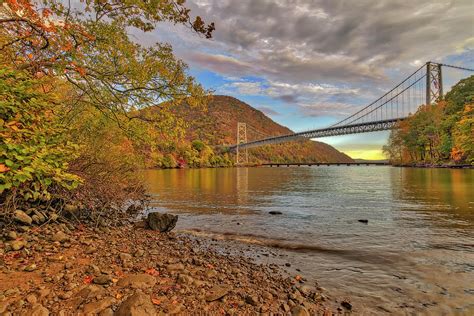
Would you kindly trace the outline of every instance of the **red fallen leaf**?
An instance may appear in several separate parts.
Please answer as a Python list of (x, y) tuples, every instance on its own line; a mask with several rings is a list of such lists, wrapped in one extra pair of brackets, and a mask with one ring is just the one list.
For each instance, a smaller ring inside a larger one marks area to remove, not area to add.
[(152, 298), (152, 303), (155, 305), (160, 305), (161, 303), (161, 301), (160, 300), (156, 298)]
[(145, 273), (153, 276), (159, 276), (160, 274), (157, 270), (153, 268), (150, 268), (146, 270)]
[(93, 277), (94, 276), (86, 276), (83, 281), (85, 283), (83, 284), (88, 284), (92, 283)]

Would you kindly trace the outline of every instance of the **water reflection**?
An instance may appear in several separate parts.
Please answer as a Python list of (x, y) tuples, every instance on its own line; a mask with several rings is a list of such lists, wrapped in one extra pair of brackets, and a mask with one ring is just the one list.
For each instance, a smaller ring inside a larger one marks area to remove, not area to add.
[[(359, 310), (370, 315), (385, 311), (407, 313), (474, 313), (474, 170), (420, 169), (381, 167), (332, 167), (199, 169), (195, 170), (149, 170), (146, 174), (149, 191), (154, 197), (153, 207), (180, 213), (178, 229), (212, 233), (217, 236), (271, 247), (280, 251), (306, 274), (315, 278), (337, 295), (349, 295), (357, 301)], [(269, 215), (268, 211), (279, 211), (284, 214), (277, 216)], [(369, 225), (360, 224), (357, 219), (369, 219)]]

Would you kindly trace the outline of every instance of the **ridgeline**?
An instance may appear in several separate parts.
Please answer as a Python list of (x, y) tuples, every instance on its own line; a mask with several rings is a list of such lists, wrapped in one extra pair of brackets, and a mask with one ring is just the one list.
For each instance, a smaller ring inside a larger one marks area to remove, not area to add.
[[(293, 133), (290, 129), (275, 122), (262, 112), (235, 98), (228, 96), (217, 95), (210, 97), (206, 109), (191, 107), (185, 102), (174, 108), (173, 113), (185, 122), (186, 130), (185, 139), (190, 142), (200, 141), (212, 147), (217, 151), (219, 147), (224, 147), (236, 143), (238, 121), (247, 123), (247, 136), (249, 141), (270, 136), (283, 135)], [(350, 157), (340, 152), (331, 146), (320, 142), (305, 140), (305, 141), (274, 145), (263, 146), (249, 150), (250, 155), (249, 159), (251, 163), (278, 162), (354, 162)]]

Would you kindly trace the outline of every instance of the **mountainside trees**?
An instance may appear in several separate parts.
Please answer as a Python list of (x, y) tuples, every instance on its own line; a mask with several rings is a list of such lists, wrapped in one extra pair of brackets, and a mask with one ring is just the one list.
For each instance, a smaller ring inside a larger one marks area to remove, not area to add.
[(407, 119), (399, 123), (396, 129), (392, 130), (388, 143), (384, 150), (393, 163), (423, 163), (436, 164), (449, 162), (474, 164), (474, 76), (459, 81), (444, 98), (435, 104), (421, 106), (418, 111)]
[[(36, 1), (24, 0), (5, 0), (0, 7), (0, 134), (0, 202), (3, 208), (13, 207), (19, 202), (50, 198), (51, 194), (87, 201), (89, 205), (116, 204), (131, 198), (140, 188), (137, 170), (146, 165), (142, 154), (149, 148), (154, 146), (159, 135), (173, 137), (182, 132), (171, 111), (173, 106), (185, 99), (193, 105), (202, 105), (208, 94), (187, 72), (187, 66), (174, 56), (170, 46), (161, 42), (145, 47), (131, 37), (129, 32), (149, 32), (162, 22), (186, 25), (191, 30), (207, 38), (211, 37), (214, 25), (204, 23), (200, 17), (192, 19), (184, 1), (177, 0), (84, 0), (74, 3), (55, 0)], [(162, 104), (165, 100), (169, 105), (151, 113), (137, 111), (149, 106)]]

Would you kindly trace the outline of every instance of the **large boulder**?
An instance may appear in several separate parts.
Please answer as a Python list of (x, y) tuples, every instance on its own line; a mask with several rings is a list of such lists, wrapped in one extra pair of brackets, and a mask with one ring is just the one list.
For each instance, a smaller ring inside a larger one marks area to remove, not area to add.
[(149, 212), (147, 219), (147, 223), (150, 228), (154, 230), (157, 230), (161, 232), (169, 232), (175, 227), (178, 220), (178, 216), (172, 214), (155, 212), (151, 212), (150, 214)]
[(144, 294), (140, 292), (138, 292), (127, 298), (124, 302), (122, 302), (120, 306), (114, 315), (117, 316), (153, 316), (157, 314), (154, 306), (149, 296)]

